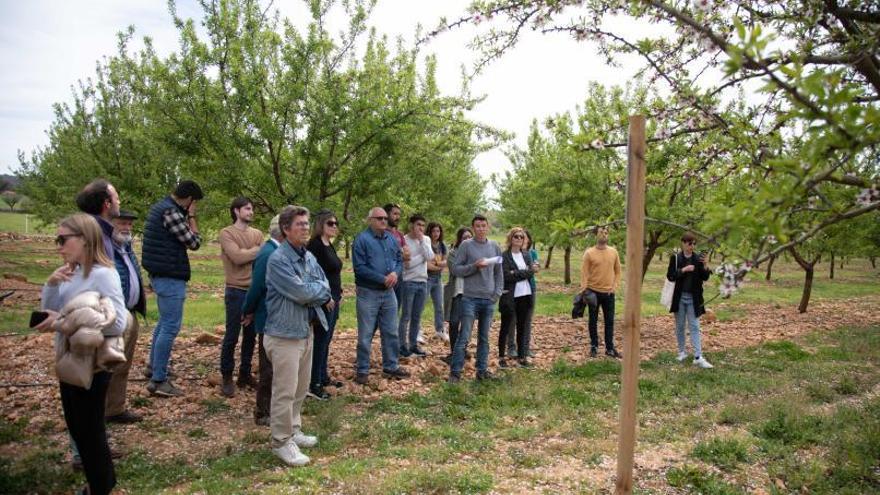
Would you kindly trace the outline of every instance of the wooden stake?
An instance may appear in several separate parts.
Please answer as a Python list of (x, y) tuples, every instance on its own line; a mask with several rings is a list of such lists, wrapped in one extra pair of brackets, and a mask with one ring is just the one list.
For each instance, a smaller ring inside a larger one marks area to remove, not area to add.
[(644, 240), (646, 154), (645, 123), (645, 116), (631, 116), (629, 120), (628, 165), (626, 217), (627, 226), (626, 245), (626, 282), (623, 345), (623, 359), (620, 401), (620, 418), (616, 494), (631, 494), (633, 486), (633, 468), (636, 433), (636, 411), (638, 387), (640, 332), (641, 275)]

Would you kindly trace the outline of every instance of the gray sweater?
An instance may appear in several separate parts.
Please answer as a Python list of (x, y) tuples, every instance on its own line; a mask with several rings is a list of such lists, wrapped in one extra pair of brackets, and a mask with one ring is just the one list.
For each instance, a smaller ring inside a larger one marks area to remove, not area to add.
[(457, 249), (455, 263), (451, 268), (451, 272), (454, 276), (463, 278), (464, 282), (463, 296), (467, 297), (489, 299), (497, 301), (503, 290), (503, 271), (500, 263), (492, 264), (480, 269), (474, 265), (479, 259), (501, 256), (501, 250), (496, 242), (489, 240), (481, 243), (474, 239), (470, 239), (463, 242)]

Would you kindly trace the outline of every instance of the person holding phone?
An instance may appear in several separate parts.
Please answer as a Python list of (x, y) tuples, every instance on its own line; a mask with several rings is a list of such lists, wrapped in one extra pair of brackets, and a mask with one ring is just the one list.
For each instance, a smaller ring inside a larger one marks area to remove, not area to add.
[(677, 360), (682, 363), (688, 356), (685, 347), (685, 322), (689, 326), (694, 355), (693, 365), (705, 369), (713, 368), (712, 364), (702, 355), (702, 351), (699, 318), (705, 311), (703, 295), (703, 282), (709, 279), (711, 272), (708, 266), (707, 253), (695, 253), (696, 237), (692, 232), (687, 232), (681, 237), (682, 246), (681, 251), (670, 258), (669, 266), (667, 272), (667, 279), (675, 283), (670, 312), (675, 314), (678, 353)]
[[(35, 328), (39, 331), (56, 331), (55, 345), (58, 350), (64, 343), (64, 338), (57, 327), (59, 311), (76, 296), (87, 291), (94, 291), (111, 300), (116, 313), (116, 319), (113, 325), (103, 331), (105, 337), (123, 335), (129, 316), (123, 295), (121, 281), (112, 261), (108, 257), (104, 248), (101, 228), (95, 219), (87, 214), (79, 213), (63, 219), (59, 224), (55, 242), (65, 263), (50, 275), (42, 290), (42, 309), (46, 316)], [(107, 438), (105, 423), (105, 401), (111, 375), (109, 371), (99, 371), (94, 373), (89, 389), (60, 381), (60, 393), (65, 420), (72, 439), (78, 447), (88, 485), (80, 492), (95, 495), (109, 494), (116, 483), (115, 474)]]

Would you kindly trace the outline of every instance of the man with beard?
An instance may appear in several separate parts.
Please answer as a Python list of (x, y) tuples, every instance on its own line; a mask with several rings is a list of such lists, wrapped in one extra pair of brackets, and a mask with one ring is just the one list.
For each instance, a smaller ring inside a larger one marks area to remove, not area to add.
[(581, 280), (581, 290), (592, 290), (596, 295), (598, 305), (589, 306), (588, 328), (590, 337), (590, 357), (596, 357), (598, 350), (598, 312), (601, 307), (604, 321), (604, 333), (605, 355), (619, 359), (622, 355), (614, 348), (614, 331), (615, 293), (621, 279), (621, 266), (619, 256), (616, 249), (608, 245), (609, 232), (607, 228), (602, 227), (597, 230), (596, 239), (596, 245), (587, 249), (582, 257)]
[(118, 193), (113, 185), (105, 179), (99, 178), (86, 185), (76, 197), (76, 203), (80, 211), (91, 215), (95, 218), (102, 230), (104, 246), (108, 259), (114, 259), (114, 251), (112, 238), (113, 226), (110, 220), (120, 213), (120, 201)]
[[(251, 280), (253, 263), (261, 247), (263, 236), (259, 230), (250, 226), (254, 215), (252, 201), (246, 197), (238, 197), (233, 200), (230, 206), (230, 214), (234, 223), (220, 231), (219, 238), (226, 285), (225, 290), (226, 327), (220, 355), (220, 369), (222, 377), (221, 393), (227, 397), (233, 397), (235, 393), (232, 377), (235, 366), (234, 354), (242, 326), (242, 308)], [(252, 360), (256, 337), (252, 322), (244, 326), (241, 349), (238, 382), (240, 389), (249, 386), (256, 389), (256, 384), (251, 374)]]
[(140, 268), (132, 246), (133, 237), (132, 232), (134, 220), (138, 217), (133, 213), (121, 209), (118, 215), (111, 220), (114, 228), (112, 236), (114, 252), (114, 263), (121, 280), (123, 295), (129, 314), (128, 324), (123, 334), (125, 363), (114, 371), (108, 389), (105, 414), (107, 422), (127, 424), (141, 421), (142, 417), (126, 409), (126, 396), (129, 371), (133, 360), (139, 332), (139, 324), (135, 312), (145, 316), (146, 302)]

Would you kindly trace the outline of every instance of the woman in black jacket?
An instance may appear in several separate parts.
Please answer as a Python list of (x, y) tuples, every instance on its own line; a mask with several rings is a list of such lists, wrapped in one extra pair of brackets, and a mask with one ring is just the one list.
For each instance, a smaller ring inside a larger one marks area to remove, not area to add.
[(498, 342), (499, 356), (499, 367), (504, 368), (508, 366), (505, 356), (507, 337), (516, 327), (517, 354), (520, 366), (526, 367), (530, 366), (528, 359), (528, 349), (534, 304), (533, 292), (531, 287), (530, 280), (537, 268), (526, 247), (526, 232), (520, 227), (513, 227), (507, 235), (507, 248), (502, 255), (502, 269), (504, 277), (504, 289), (499, 304), (499, 309), (501, 313), (501, 325)]
[(678, 351), (677, 361), (683, 362), (688, 356), (685, 350), (685, 321), (690, 328), (691, 340), (694, 351), (693, 365), (706, 369), (714, 367), (702, 355), (699, 317), (705, 313), (702, 284), (709, 279), (711, 272), (708, 267), (708, 262), (706, 253), (695, 254), (694, 250), (696, 245), (696, 238), (691, 232), (687, 232), (681, 237), (682, 247), (680, 252), (671, 257), (666, 277), (675, 284), (670, 312), (675, 314)]

